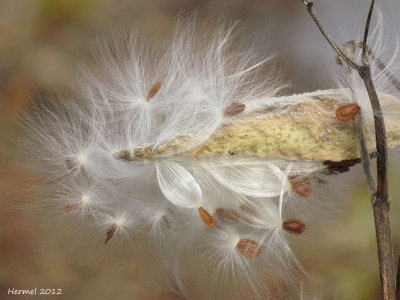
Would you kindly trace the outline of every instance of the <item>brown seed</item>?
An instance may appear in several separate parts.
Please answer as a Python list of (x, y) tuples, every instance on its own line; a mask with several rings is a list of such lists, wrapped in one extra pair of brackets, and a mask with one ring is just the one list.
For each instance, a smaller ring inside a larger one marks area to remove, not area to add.
[(153, 98), (160, 89), (161, 87), (162, 81), (158, 81), (152, 85), (146, 98), (146, 100), (148, 103), (150, 99)]
[(239, 222), (240, 217), (239, 216), (234, 210), (227, 210), (223, 208), (217, 208), (215, 212), (215, 213), (218, 217), (220, 219), (223, 221), (228, 222), (235, 223)]
[(282, 225), (282, 228), (286, 231), (292, 234), (301, 234), (305, 229), (305, 225), (301, 220), (297, 219), (289, 219), (285, 221), (284, 221)]
[(65, 162), (68, 169), (73, 169), (75, 168), (77, 164), (75, 159), (67, 159)]
[(244, 104), (237, 102), (233, 102), (231, 105), (224, 109), (223, 113), (225, 117), (230, 117), (238, 114), (244, 111), (246, 106)]
[(79, 206), (80, 202), (71, 202), (67, 204), (66, 204), (64, 208), (65, 211), (67, 212), (71, 212), (77, 208)]
[(171, 224), (168, 218), (164, 215), (162, 217), (167, 227), (167, 228), (171, 228)]
[(203, 222), (207, 227), (211, 228), (215, 228), (216, 224), (216, 222), (214, 218), (207, 212), (207, 210), (201, 207), (198, 208), (198, 209), (200, 217)]
[(240, 239), (236, 246), (241, 253), (247, 258), (253, 259), (251, 258), (257, 258), (261, 253), (261, 248), (258, 244), (258, 243), (252, 240), (248, 239)]
[(300, 176), (290, 176), (289, 179), (292, 189), (296, 194), (302, 197), (309, 197), (311, 194), (311, 189), (310, 180), (308, 177)]
[(106, 238), (104, 243), (107, 244), (109, 240), (113, 237), (117, 229), (117, 225), (115, 224), (111, 226), (110, 226), (107, 231), (106, 234)]
[(341, 121), (346, 122), (347, 122), (353, 119), (353, 117), (359, 113), (360, 109), (359, 105), (355, 103), (350, 103), (352, 104), (348, 104), (340, 106), (336, 109), (336, 118)]
[(241, 217), (243, 220), (251, 224), (254, 224), (254, 218), (252, 217), (256, 217), (256, 218), (260, 217), (260, 216), (253, 207), (244, 205), (240, 205), (240, 208), (244, 213)]
[(247, 214), (254, 216), (259, 216), (255, 210), (254, 208), (244, 205), (240, 205), (240, 209), (246, 213)]

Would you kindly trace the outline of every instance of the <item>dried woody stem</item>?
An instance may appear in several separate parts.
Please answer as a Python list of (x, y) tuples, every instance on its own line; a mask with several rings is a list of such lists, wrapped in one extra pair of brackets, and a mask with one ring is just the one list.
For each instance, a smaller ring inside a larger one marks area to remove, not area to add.
[[(365, 139), (364, 127), (362, 123), (362, 116), (363, 112), (361, 110), (355, 117), (356, 126), (357, 130), (357, 134), (360, 150), (361, 160), (363, 167), (364, 173), (366, 174), (367, 184), (368, 191), (371, 196), (376, 194), (376, 188), (377, 184), (373, 172), (372, 164), (369, 151), (366, 144)], [(341, 46), (350, 58), (354, 59), (355, 57), (356, 46), (352, 42), (348, 42)], [(354, 82), (357, 75), (349, 65), (345, 66), (350, 83)], [(351, 89), (353, 99), (357, 99), (353, 89)], [(338, 57), (337, 61), (340, 63), (340, 58)], [(354, 85), (350, 84), (350, 88)]]
[(399, 300), (400, 298), (400, 255), (399, 253), (398, 260), (397, 271), (396, 288), (396, 300)]
[(377, 156), (377, 187), (371, 188), (371, 169), (369, 163), (369, 154), (365, 153), (365, 142), (362, 135), (362, 131), (359, 130), (361, 143), (360, 145), (364, 169), (366, 173), (369, 191), (374, 193), (371, 196), (373, 207), (378, 248), (378, 252), (382, 293), (383, 300), (395, 300), (396, 287), (393, 254), (392, 240), (390, 224), (390, 199), (388, 193), (387, 168), (387, 150), (385, 124), (380, 104), (372, 79), (371, 71), (367, 54), (369, 52), (366, 46), (372, 13), (375, 1), (372, 0), (367, 18), (362, 46), (362, 62), (360, 65), (348, 56), (333, 40), (321, 22), (314, 10), (312, 1), (301, 0), (321, 32), (334, 50), (349, 66), (358, 72), (359, 76), (363, 79), (371, 104), (374, 116)]

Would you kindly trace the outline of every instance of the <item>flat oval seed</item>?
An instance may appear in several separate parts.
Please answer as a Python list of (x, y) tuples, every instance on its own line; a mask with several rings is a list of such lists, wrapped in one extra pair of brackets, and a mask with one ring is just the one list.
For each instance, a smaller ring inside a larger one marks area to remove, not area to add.
[(238, 114), (244, 111), (246, 106), (247, 105), (237, 102), (233, 102), (231, 105), (224, 109), (223, 113), (225, 117), (230, 117)]
[(258, 244), (258, 243), (252, 240), (248, 239), (240, 239), (236, 246), (239, 251), (247, 258), (251, 259), (256, 258), (261, 255), (261, 248)]
[(305, 225), (301, 220), (297, 219), (289, 219), (285, 221), (284, 221), (282, 225), (282, 228), (286, 231), (292, 234), (301, 234), (305, 229)]
[(108, 228), (108, 229), (106, 233), (106, 238), (104, 243), (107, 244), (109, 240), (113, 237), (116, 231), (117, 227), (117, 224), (116, 226), (115, 224)]
[(211, 228), (215, 228), (216, 224), (216, 222), (214, 218), (207, 212), (207, 210), (201, 207), (198, 208), (198, 209), (200, 217), (203, 222), (207, 227)]
[(77, 165), (77, 164), (76, 160), (72, 159), (67, 159), (65, 162), (68, 169), (74, 169)]
[(162, 217), (168, 229), (169, 228), (170, 229), (171, 228), (171, 224), (168, 218), (164, 215)]
[(158, 91), (159, 91), (161, 87), (162, 81), (158, 81), (152, 85), (146, 98), (146, 100), (147, 102), (156, 95)]
[(67, 204), (66, 204), (64, 208), (65, 211), (67, 212), (71, 212), (77, 208), (79, 206), (80, 202), (71, 202)]
[(223, 208), (217, 208), (215, 212), (215, 213), (218, 217), (220, 219), (223, 221), (228, 222), (235, 223), (239, 222), (240, 217), (239, 216), (235, 211), (231, 210), (227, 210)]
[(293, 191), (298, 195), (302, 197), (309, 197), (311, 194), (311, 187), (310, 180), (308, 177), (298, 176), (291, 176), (293, 177), (289, 177), (289, 180)]
[(353, 103), (349, 104), (340, 106), (336, 109), (336, 118), (341, 121), (346, 122), (347, 122), (353, 119), (354, 116), (357, 115), (360, 110), (360, 109), (359, 105), (355, 103)]
[(240, 208), (244, 213), (241, 217), (242, 219), (251, 224), (254, 224), (254, 217), (256, 217), (257, 218), (261, 216), (256, 212), (254, 208), (249, 206), (243, 205), (241, 205)]

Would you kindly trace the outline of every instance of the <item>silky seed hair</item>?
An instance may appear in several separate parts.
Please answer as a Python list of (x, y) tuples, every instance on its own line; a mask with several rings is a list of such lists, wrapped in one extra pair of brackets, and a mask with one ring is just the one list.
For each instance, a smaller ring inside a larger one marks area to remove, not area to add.
[[(19, 131), (11, 157), (16, 164), (41, 178), (41, 184), (37, 186), (41, 214), (66, 230), (80, 218), (85, 225), (74, 231), (75, 241), (85, 244), (99, 240), (98, 247), (128, 246), (147, 249), (151, 257), (138, 253), (132, 260), (149, 270), (142, 278), (155, 281), (154, 290), (168, 289), (189, 299), (262, 299), (300, 290), (300, 283), (308, 276), (292, 249), (293, 244), (305, 243), (308, 232), (317, 229), (320, 221), (328, 219), (339, 206), (344, 197), (343, 185), (337, 183), (337, 175), (348, 172), (352, 166), (360, 162), (354, 117), (365, 109), (365, 94), (360, 87), (349, 89), (345, 87), (287, 96), (281, 95), (286, 85), (280, 81), (270, 58), (259, 59), (253, 50), (232, 49), (233, 26), (219, 25), (215, 31), (206, 31), (197, 20), (190, 18), (177, 22), (170, 39), (155, 50), (133, 33), (127, 39), (117, 35), (108, 42), (98, 42), (94, 51), (99, 68), (82, 67), (84, 77), (78, 81), (74, 96), (39, 100), (20, 116)], [(400, 112), (400, 103), (391, 90), (379, 89), (388, 133), (388, 146), (394, 147), (400, 144), (400, 126), (394, 112)], [(80, 236), (89, 232), (94, 238), (78, 240)], [(362, 115), (367, 123), (371, 121), (368, 114)], [(362, 98), (353, 99), (354, 91)]]

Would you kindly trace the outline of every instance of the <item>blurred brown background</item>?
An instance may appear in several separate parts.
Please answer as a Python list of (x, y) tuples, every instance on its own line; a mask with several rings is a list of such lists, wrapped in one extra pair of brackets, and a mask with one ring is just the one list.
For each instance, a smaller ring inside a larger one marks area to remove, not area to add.
[[(0, 0), (0, 130), (3, 134), (13, 130), (13, 113), (27, 105), (31, 100), (47, 90), (64, 90), (74, 77), (74, 66), (90, 55), (90, 48), (95, 39), (115, 31), (139, 28), (150, 36), (154, 34), (163, 35), (169, 32), (177, 15), (186, 15), (196, 12), (199, 17), (218, 18), (223, 16), (227, 22), (240, 20), (238, 41), (255, 45), (260, 53), (276, 54), (278, 64), (285, 78), (292, 83), (291, 92), (300, 92), (329, 87), (329, 65), (334, 65), (334, 54), (322, 37), (298, 0), (95, 0)], [(4, 160), (0, 160), (0, 299), (37, 299), (31, 296), (7, 296), (7, 288), (27, 289), (35, 287), (63, 288), (63, 296), (42, 296), (48, 299), (148, 299), (141, 292), (143, 287), (132, 284), (131, 274), (138, 271), (126, 263), (130, 254), (121, 255), (110, 263), (83, 263), (68, 251), (59, 251), (60, 243), (54, 242), (51, 235), (38, 236), (28, 210), (10, 210), (5, 207), (17, 200), (11, 191), (25, 184), (24, 179), (14, 176)], [(310, 240), (309, 248), (303, 260), (315, 281), (314, 292), (308, 293), (324, 299), (379, 299), (379, 278), (372, 210), (363, 183), (362, 173), (359, 167), (354, 174), (357, 178), (355, 186), (348, 202), (337, 221), (321, 226), (320, 233)], [(370, 3), (364, 0), (316, 0), (316, 9), (338, 42), (358, 38)], [(394, 247), (398, 254), (400, 239), (400, 193), (398, 177), (400, 173), (399, 155), (392, 152), (391, 163), (392, 226), (394, 233)], [(385, 37), (390, 43), (398, 36), (400, 4), (397, 0), (378, 1), (384, 17)]]

